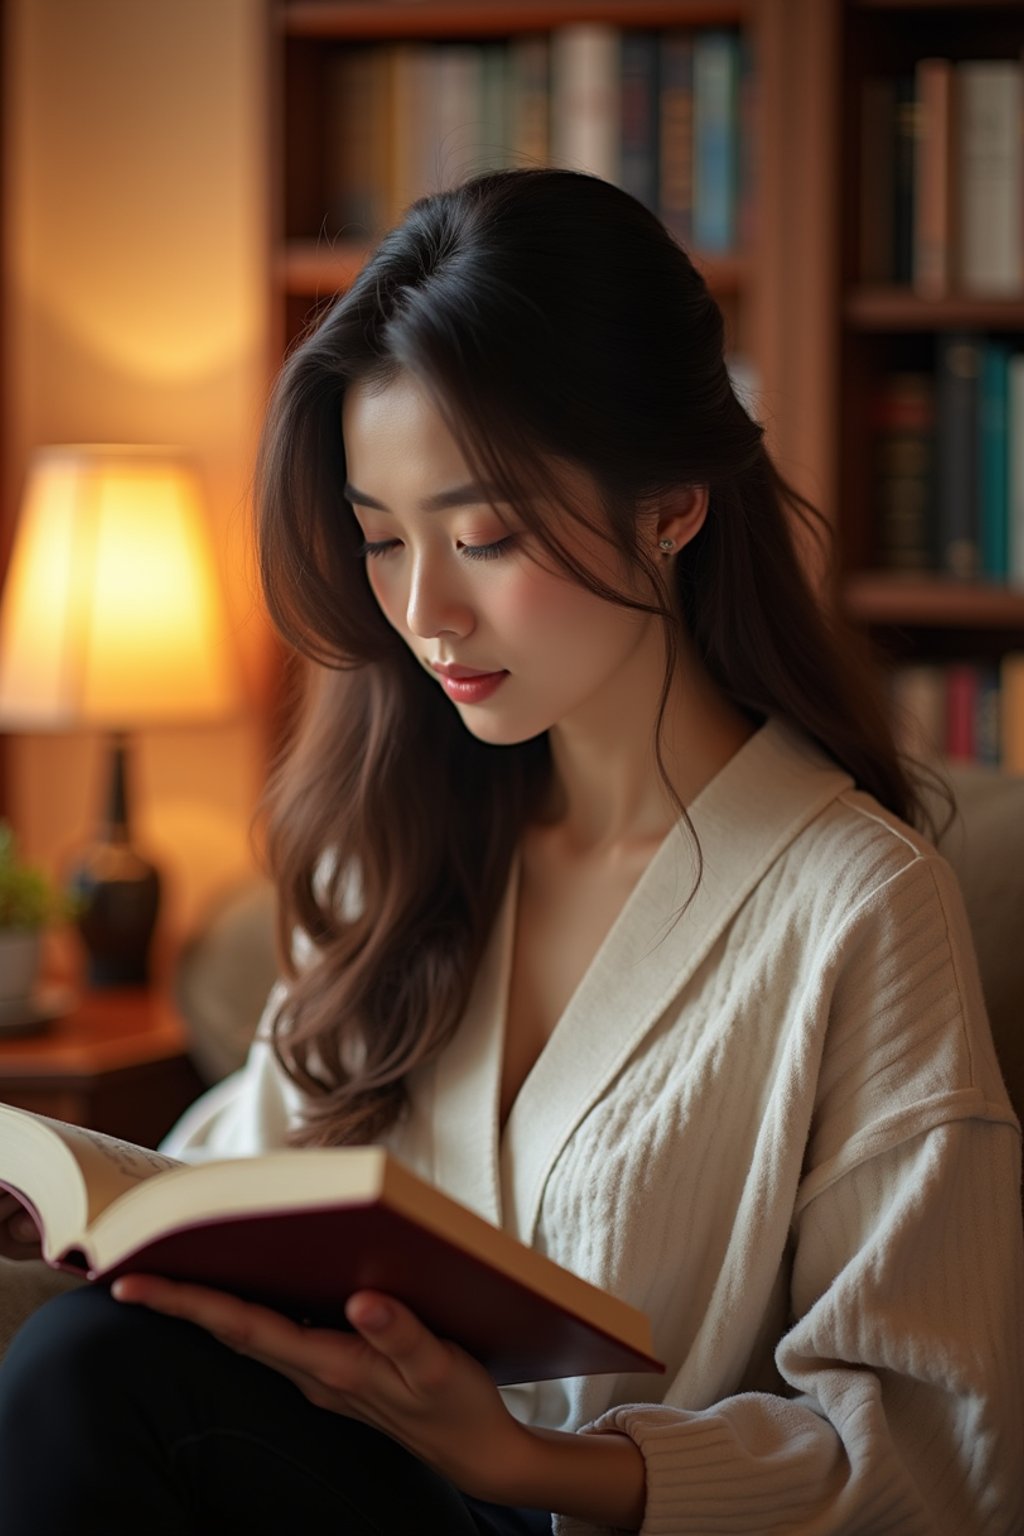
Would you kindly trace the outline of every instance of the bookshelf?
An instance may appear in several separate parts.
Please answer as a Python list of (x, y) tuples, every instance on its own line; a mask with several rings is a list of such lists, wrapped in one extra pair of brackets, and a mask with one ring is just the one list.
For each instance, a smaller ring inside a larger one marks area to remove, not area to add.
[[(650, 34), (724, 32), (743, 39), (749, 51), (749, 76), (758, 83), (736, 113), (745, 115), (736, 128), (743, 146), (746, 207), (735, 214), (745, 227), (728, 249), (704, 252), (692, 243), (689, 247), (724, 310), (730, 350), (744, 359), (766, 391), (778, 387), (776, 373), (785, 349), (773, 345), (774, 313), (764, 275), (776, 267), (757, 209), (765, 190), (782, 183), (786, 152), (782, 137), (770, 128), (780, 117), (764, 84), (764, 0), (488, 0), (387, 0), (371, 5), (362, 0), (277, 0), (268, 7), (273, 39), (272, 103), (276, 152), (272, 166), (273, 366), (329, 299), (349, 285), (375, 239), (391, 220), (373, 215), (396, 210), (421, 188), (407, 183), (406, 195), (380, 199), (380, 205), (351, 210), (338, 195), (345, 168), (339, 164), (338, 119), (332, 100), (345, 59), (393, 50), (493, 50), (530, 39), (552, 40), (583, 23), (602, 23), (618, 30)], [(539, 163), (513, 145), (509, 163)], [(778, 60), (776, 94), (786, 91), (782, 58)], [(486, 162), (468, 153), (465, 170), (481, 169)], [(395, 128), (384, 120), (384, 137)]]
[(380, 228), (351, 216), (336, 195), (344, 177), (333, 98), (345, 58), (392, 49), (510, 48), (528, 38), (553, 39), (583, 23), (603, 23), (624, 34), (725, 31), (743, 40), (751, 85), (738, 111), (745, 180), (738, 236), (728, 250), (702, 251), (694, 239), (685, 242), (724, 310), (728, 351), (745, 362), (756, 383), (755, 407), (783, 473), (833, 520), (838, 550), (837, 588), (826, 593), (870, 633), (887, 665), (942, 666), (975, 660), (991, 669), (1024, 651), (1024, 585), (977, 571), (887, 569), (879, 548), (876, 470), (878, 397), (893, 374), (933, 375), (943, 339), (965, 334), (1024, 351), (1024, 281), (1012, 292), (969, 292), (955, 280), (942, 291), (923, 292), (901, 273), (865, 269), (864, 183), (884, 162), (864, 163), (862, 112), (866, 81), (913, 77), (920, 58), (1019, 61), (1024, 55), (1024, 0), (489, 0), (274, 0), (270, 5), (274, 69), (273, 365), (323, 306), (352, 280)]
[[(835, 512), (840, 543), (841, 601), (857, 622), (867, 628), (892, 676), (896, 704), (926, 717), (925, 734), (950, 756), (1024, 769), (1024, 693), (1020, 679), (1024, 649), (1024, 508), (1013, 485), (1010, 357), (1024, 352), (1024, 222), (1020, 95), (1024, 64), (1024, 4), (1009, 0), (836, 0), (841, 70), (835, 77), (839, 107), (832, 155), (841, 192), (835, 209), (838, 313), (834, 335), (819, 337), (820, 367), (833, 377)], [(992, 177), (1009, 175), (1012, 148), (1020, 170), (1011, 208)], [(1000, 138), (1000, 104), (1016, 116), (1015, 146)], [(995, 197), (1016, 224), (1016, 244), (992, 212)], [(951, 430), (952, 413), (971, 433)]]

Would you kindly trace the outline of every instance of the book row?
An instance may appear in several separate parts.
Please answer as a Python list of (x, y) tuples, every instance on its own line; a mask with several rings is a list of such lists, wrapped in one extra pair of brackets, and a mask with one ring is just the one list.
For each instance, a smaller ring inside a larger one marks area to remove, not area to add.
[(937, 299), (957, 291), (982, 296), (1019, 296), (1024, 290), (1024, 65), (1020, 59), (955, 61), (923, 57), (910, 75), (867, 78), (862, 86), (860, 249), (860, 275), (864, 282), (908, 284), (923, 297)]
[(349, 47), (334, 54), (325, 81), (328, 184), (323, 191), (335, 233), (358, 239), (391, 226), (412, 198), (492, 167), (555, 164), (590, 172), (621, 185), (659, 215), (681, 242), (704, 254), (726, 254), (748, 244), (753, 207), (750, 160), (753, 77), (747, 39), (741, 32), (721, 29), (646, 31), (583, 23), (496, 43), (406, 43)]
[(920, 759), (948, 758), (955, 761), (977, 763), (1018, 774), (1024, 773), (1024, 652), (1006, 654), (999, 663), (918, 664), (894, 668), (889, 677), (890, 696), (898, 742), (903, 750)]
[(872, 435), (873, 503), (876, 519), (876, 563), (886, 569), (941, 572), (965, 579), (987, 578), (1024, 586), (1024, 350), (1014, 350), (1011, 342), (962, 331), (936, 336), (934, 371), (899, 371), (882, 378), (868, 404)]

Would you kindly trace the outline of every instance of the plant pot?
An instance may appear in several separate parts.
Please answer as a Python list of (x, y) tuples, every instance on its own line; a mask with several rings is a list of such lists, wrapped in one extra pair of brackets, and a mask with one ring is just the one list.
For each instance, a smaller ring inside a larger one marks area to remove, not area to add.
[(28, 998), (34, 990), (39, 972), (42, 949), (42, 932), (37, 929), (0, 929), (0, 1002)]

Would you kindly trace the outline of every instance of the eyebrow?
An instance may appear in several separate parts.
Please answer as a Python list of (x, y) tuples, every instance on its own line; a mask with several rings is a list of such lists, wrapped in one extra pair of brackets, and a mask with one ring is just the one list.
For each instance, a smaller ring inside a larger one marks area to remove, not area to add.
[[(499, 499), (496, 487), (478, 483), (469, 483), (424, 498), (419, 504), (420, 510), (427, 512), (440, 511), (460, 506), (484, 504)], [(379, 501), (347, 482), (342, 493), (348, 501), (384, 512), (390, 510)]]

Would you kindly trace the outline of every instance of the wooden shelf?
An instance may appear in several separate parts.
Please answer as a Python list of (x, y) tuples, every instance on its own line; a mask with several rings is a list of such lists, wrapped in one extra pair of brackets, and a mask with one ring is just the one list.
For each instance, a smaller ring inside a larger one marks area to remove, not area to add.
[[(963, 10), (965, 0), (851, 0), (855, 8), (867, 10)], [(981, 11), (988, 9), (993, 10), (1024, 9), (1024, 0), (971, 0), (974, 10)]]
[[(278, 261), (277, 279), (287, 294), (301, 298), (321, 298), (349, 287), (373, 248), (371, 243), (339, 240), (332, 244), (325, 241), (293, 241), (289, 241)], [(749, 260), (744, 256), (701, 256), (699, 252), (693, 252), (693, 261), (717, 297), (730, 297), (742, 291), (749, 274)]]
[(862, 286), (851, 290), (847, 296), (844, 311), (847, 323), (861, 331), (915, 331), (956, 327), (978, 330), (1024, 330), (1024, 295), (1017, 299), (981, 298), (964, 295), (935, 300), (924, 299), (903, 287)]
[(750, 18), (752, 0), (632, 0), (627, 9), (622, 0), (494, 0), (483, 4), (478, 0), (449, 0), (424, 6), (416, 0), (386, 0), (372, 5), (363, 0), (292, 0), (277, 11), (277, 25), (286, 36), (311, 38), (366, 39), (510, 35), (518, 32), (541, 31), (582, 21), (623, 25), (626, 11), (630, 27), (726, 26), (741, 25)]
[(859, 622), (873, 626), (954, 628), (1024, 631), (1024, 591), (993, 583), (962, 581), (937, 575), (907, 575), (883, 572), (868, 572), (849, 577), (843, 585), (844, 607)]

